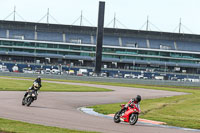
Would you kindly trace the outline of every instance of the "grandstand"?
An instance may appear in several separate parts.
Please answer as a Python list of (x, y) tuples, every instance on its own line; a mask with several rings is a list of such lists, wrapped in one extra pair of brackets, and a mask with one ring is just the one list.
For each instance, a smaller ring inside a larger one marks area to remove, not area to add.
[[(110, 28), (104, 28), (103, 50), (102, 67), (116, 69), (136, 70), (141, 70), (154, 72), (155, 71), (168, 72), (191, 73), (200, 73), (200, 35), (178, 33), (160, 32), (124, 29)], [(28, 63), (58, 64), (78, 66), (94, 67), (96, 46), (96, 27), (51, 24), (27, 22), (11, 21), (0, 21), (0, 61), (12, 61)]]

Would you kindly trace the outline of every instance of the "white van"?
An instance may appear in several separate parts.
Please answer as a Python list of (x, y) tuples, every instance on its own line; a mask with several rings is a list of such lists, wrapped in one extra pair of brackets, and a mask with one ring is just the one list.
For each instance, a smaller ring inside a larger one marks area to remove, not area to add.
[(57, 69), (52, 69), (51, 73), (54, 74), (61, 74), (61, 71)]
[(155, 76), (155, 79), (158, 80), (164, 80), (164, 76)]
[(45, 74), (51, 74), (51, 69), (47, 68), (46, 67)]
[(0, 72), (9, 72), (9, 69), (8, 71), (7, 66), (3, 65), (0, 65)]
[(79, 71), (77, 71), (77, 76), (87, 76), (88, 74), (88, 70), (86, 69), (79, 69)]

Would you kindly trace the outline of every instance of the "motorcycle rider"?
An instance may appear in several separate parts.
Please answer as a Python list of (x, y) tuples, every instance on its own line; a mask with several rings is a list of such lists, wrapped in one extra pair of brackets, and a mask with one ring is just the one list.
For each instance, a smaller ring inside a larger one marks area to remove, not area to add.
[(41, 77), (39, 75), (38, 78), (33, 82), (37, 82), (39, 84), (39, 88), (43, 87), (42, 86), (41, 83)]
[(139, 95), (137, 95), (136, 98), (132, 98), (124, 107), (124, 108), (119, 111), (118, 115), (120, 115), (122, 112), (127, 110), (128, 106), (131, 106), (132, 108), (133, 104), (138, 104), (138, 106), (141, 100), (141, 96)]
[(23, 97), (24, 100), (28, 94), (28, 93), (30, 90), (34, 90), (34, 92), (36, 95), (35, 100), (37, 100), (37, 95), (38, 95), (37, 91), (40, 90), (41, 86), (42, 88), (41, 82), (41, 78), (42, 77), (38, 76), (35, 81), (34, 81), (32, 86), (30, 87), (29, 88), (24, 95), (24, 99)]

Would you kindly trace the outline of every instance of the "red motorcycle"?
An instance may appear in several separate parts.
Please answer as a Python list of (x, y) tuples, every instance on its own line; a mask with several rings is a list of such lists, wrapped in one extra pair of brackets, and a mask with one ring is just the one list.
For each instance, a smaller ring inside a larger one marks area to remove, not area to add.
[[(137, 123), (139, 114), (141, 112), (140, 109), (139, 105), (137, 104), (133, 104), (133, 106), (131, 106), (129, 105), (126, 110), (123, 110), (120, 114), (120, 111), (115, 114), (114, 117), (114, 122), (116, 123), (120, 123), (118, 122), (123, 121), (129, 123), (131, 125), (135, 125)], [(123, 109), (125, 108), (125, 104), (120, 105), (122, 110)]]

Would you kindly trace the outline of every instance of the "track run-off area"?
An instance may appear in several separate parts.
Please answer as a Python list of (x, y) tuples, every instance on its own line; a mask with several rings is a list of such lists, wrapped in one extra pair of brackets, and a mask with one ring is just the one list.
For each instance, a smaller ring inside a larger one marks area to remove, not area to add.
[[(146, 89), (136, 88), (115, 86), (101, 85), (81, 83), (72, 83), (68, 82), (50, 81), (44, 80), (41, 82), (46, 82), (60, 84), (66, 84), (75, 85), (96, 87), (110, 89), (114, 91), (106, 92), (39, 92), (38, 100), (33, 102), (30, 107), (25, 107), (21, 105), (21, 101), (24, 94), (24, 91), (0, 91), (0, 118), (4, 118), (26, 122), (31, 123), (39, 124), (49, 126), (65, 128), (78, 130), (93, 131), (109, 133), (131, 133), (135, 132), (140, 133), (184, 133), (195, 132), (193, 131), (187, 131), (179, 129), (168, 128), (152, 126), (139, 123), (133, 126), (123, 123), (118, 124), (114, 123), (112, 119), (90, 115), (82, 112), (77, 108), (90, 106), (100, 104), (104, 104), (124, 102), (128, 101), (139, 93), (143, 99), (166, 97), (178, 95), (183, 95), (187, 93)], [(25, 83), (27, 81), (32, 79), (25, 79), (15, 78), (13, 79), (24, 80)], [(4, 77), (0, 77), (0, 78), (7, 79)], [(12, 78), (7, 78), (8, 79)]]

